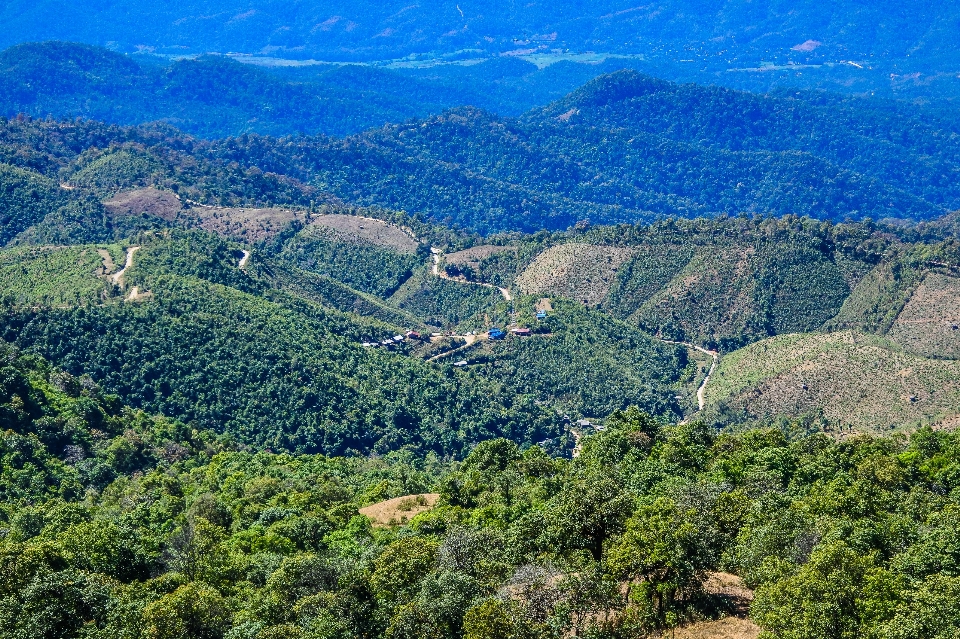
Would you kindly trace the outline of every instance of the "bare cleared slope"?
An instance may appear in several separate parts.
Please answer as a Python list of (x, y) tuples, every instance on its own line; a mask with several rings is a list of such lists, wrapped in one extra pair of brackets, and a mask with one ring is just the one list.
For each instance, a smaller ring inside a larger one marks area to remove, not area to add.
[(888, 332), (888, 337), (911, 352), (930, 357), (960, 358), (960, 278), (932, 273), (925, 277), (923, 281), (910, 298)]
[(722, 405), (760, 417), (779, 415), (799, 415), (819, 411), (831, 421), (861, 430), (873, 430), (941, 423), (955, 419), (960, 412), (960, 362), (931, 359), (903, 351), (897, 344), (881, 337), (849, 331), (833, 333), (784, 335), (757, 342), (724, 357), (706, 389), (707, 407)]
[(576, 243), (569, 243), (551, 247), (536, 257), (517, 279), (517, 284), (524, 294), (565, 296), (589, 305), (598, 305), (603, 302), (615, 280), (617, 271), (633, 254), (633, 249)]

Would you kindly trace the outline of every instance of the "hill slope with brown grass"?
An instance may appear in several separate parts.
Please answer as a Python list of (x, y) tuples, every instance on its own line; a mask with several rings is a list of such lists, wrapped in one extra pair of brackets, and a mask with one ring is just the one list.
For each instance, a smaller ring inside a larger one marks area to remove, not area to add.
[(725, 409), (759, 418), (821, 414), (831, 422), (862, 431), (875, 431), (952, 423), (960, 413), (960, 361), (937, 360), (906, 352), (898, 345), (882, 337), (849, 331), (833, 333), (784, 335), (761, 341), (724, 356), (706, 388), (707, 410)]

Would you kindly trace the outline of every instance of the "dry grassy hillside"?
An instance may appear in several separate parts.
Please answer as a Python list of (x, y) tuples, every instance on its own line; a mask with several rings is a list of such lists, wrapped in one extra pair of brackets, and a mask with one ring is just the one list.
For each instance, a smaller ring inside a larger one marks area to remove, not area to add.
[(485, 244), (480, 246), (476, 246), (453, 253), (449, 253), (443, 257), (444, 262), (453, 266), (466, 267), (473, 269), (479, 268), (481, 262), (489, 257), (502, 253), (516, 253), (517, 249), (513, 246), (494, 246), (489, 244)]
[(960, 358), (960, 278), (933, 273), (926, 276), (896, 319), (887, 335), (910, 352), (930, 357), (951, 358)]
[(375, 527), (384, 527), (395, 526), (407, 523), (417, 515), (430, 510), (435, 507), (441, 495), (434, 493), (402, 496), (376, 503), (359, 509), (360, 513), (370, 519)]
[(481, 245), (445, 255), (444, 259), (446, 263), (453, 265), (475, 267), (484, 259), (499, 253), (510, 252), (516, 252), (516, 248), (509, 246)]
[(387, 248), (403, 253), (415, 253), (419, 244), (409, 231), (373, 218), (339, 214), (328, 214), (311, 217), (311, 226), (332, 230), (339, 240), (370, 244)]
[(517, 285), (523, 293), (534, 295), (554, 295), (567, 297), (589, 305), (598, 305), (604, 301), (615, 280), (617, 271), (634, 253), (633, 249), (627, 248), (571, 243), (551, 247), (536, 257), (517, 279)]
[(157, 189), (153, 187), (120, 192), (104, 202), (104, 207), (112, 214), (116, 216), (137, 216), (143, 214), (154, 216), (169, 221), (175, 220), (182, 209), (182, 205), (178, 196), (172, 192)]
[(305, 222), (305, 212), (290, 209), (274, 208), (242, 208), (196, 207), (189, 210), (189, 215), (195, 218), (198, 226), (205, 230), (251, 243), (262, 241), (278, 234), (295, 221)]
[(905, 352), (897, 345), (883, 338), (851, 331), (834, 333), (782, 335), (759, 342), (723, 357), (706, 390), (708, 408), (717, 408), (722, 404), (735, 410), (743, 410), (757, 417), (780, 415), (800, 415), (820, 410), (831, 421), (862, 430), (905, 427), (953, 421), (960, 412), (960, 362), (931, 359)]

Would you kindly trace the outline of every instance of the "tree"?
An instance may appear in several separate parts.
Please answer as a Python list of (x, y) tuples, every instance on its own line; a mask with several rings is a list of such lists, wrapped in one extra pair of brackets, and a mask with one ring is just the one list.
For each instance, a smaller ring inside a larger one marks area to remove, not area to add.
[(641, 506), (627, 522), (625, 532), (611, 547), (608, 558), (609, 569), (615, 574), (631, 582), (631, 596), (652, 600), (657, 615), (663, 619), (679, 600), (685, 598), (701, 585), (705, 570), (711, 566), (712, 557), (710, 540), (703, 539), (696, 523), (694, 510), (681, 510), (672, 500), (661, 498), (650, 504)]
[(211, 583), (218, 583), (230, 579), (232, 563), (229, 553), (222, 543), (226, 534), (225, 530), (201, 517), (195, 517), (188, 521), (171, 539), (167, 554), (168, 562), (171, 568), (182, 574), (191, 580), (202, 580)]
[(201, 583), (191, 582), (180, 587), (172, 593), (165, 595), (147, 606), (144, 611), (144, 618), (147, 626), (146, 634), (149, 639), (221, 639), (229, 627), (231, 618), (226, 603), (219, 593), (211, 587)]
[(44, 569), (39, 572), (17, 592), (0, 598), (0, 636), (14, 638), (59, 639), (77, 637), (84, 626), (97, 627), (102, 625), (108, 616), (111, 602), (111, 591), (115, 584), (97, 575), (87, 575), (73, 570), (54, 572)]
[(610, 477), (601, 475), (598, 469), (582, 476), (570, 478), (556, 497), (551, 501), (547, 515), (548, 527), (545, 532), (546, 542), (561, 550), (585, 549), (589, 551), (595, 561), (601, 561), (606, 541), (621, 531), (634, 506), (633, 498), (626, 492), (621, 484)]
[(894, 618), (879, 627), (877, 635), (883, 639), (952, 639), (960, 635), (960, 577), (951, 577), (940, 575), (934, 575), (921, 582), (918, 587), (905, 594), (906, 603), (898, 609)]
[(488, 599), (466, 611), (463, 624), (463, 639), (516, 639), (518, 634), (518, 625), (515, 619), (515, 610), (511, 602), (498, 599)]
[(823, 542), (813, 551), (808, 562), (794, 574), (759, 587), (750, 613), (760, 626), (780, 639), (807, 639), (812, 636), (827, 639), (858, 639), (872, 625), (881, 621), (892, 612), (891, 603), (895, 604), (899, 597), (899, 588), (896, 578), (887, 571), (876, 567), (872, 556), (859, 553), (840, 541)]
[(436, 564), (436, 555), (440, 544), (432, 540), (416, 537), (407, 537), (399, 540), (389, 545), (374, 562), (374, 571), (370, 579), (372, 588), (379, 599), (393, 606), (408, 602), (416, 595), (422, 580)]

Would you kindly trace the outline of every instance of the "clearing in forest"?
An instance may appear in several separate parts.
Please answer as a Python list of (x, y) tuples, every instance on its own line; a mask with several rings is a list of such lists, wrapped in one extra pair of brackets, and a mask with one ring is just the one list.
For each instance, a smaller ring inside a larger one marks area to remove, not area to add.
[(465, 265), (469, 267), (476, 268), (482, 260), (498, 253), (511, 252), (516, 252), (516, 248), (509, 246), (481, 245), (445, 255), (445, 262), (452, 265), (459, 266)]
[(628, 248), (571, 243), (551, 247), (538, 255), (517, 279), (517, 285), (525, 294), (547, 294), (567, 297), (589, 305), (597, 305), (603, 302), (615, 280), (617, 271), (633, 254), (633, 249)]
[(754, 593), (744, 585), (740, 577), (729, 573), (715, 572), (708, 574), (704, 587), (706, 594), (719, 600), (723, 607), (731, 611), (732, 615), (716, 620), (703, 621), (685, 625), (663, 634), (671, 639), (757, 639), (761, 630), (748, 616), (750, 604), (754, 597)]
[(792, 334), (766, 339), (729, 354), (722, 359), (706, 388), (707, 408), (723, 404), (735, 410), (744, 410), (755, 417), (796, 416), (820, 411), (830, 421), (856, 430), (871, 431), (879, 428), (914, 427), (923, 424), (935, 425), (960, 415), (960, 361), (937, 360), (902, 351), (898, 345), (874, 335), (844, 331), (824, 334)]
[(418, 494), (398, 497), (373, 504), (358, 510), (361, 514), (370, 518), (375, 527), (385, 527), (404, 524), (420, 513), (430, 510), (436, 505), (439, 499), (439, 494)]
[(930, 357), (939, 357), (960, 359), (960, 278), (933, 273), (926, 276), (903, 309), (889, 331), (887, 336), (911, 352)]
[(188, 214), (196, 220), (197, 225), (205, 230), (252, 243), (271, 238), (284, 230), (295, 221), (306, 222), (305, 212), (289, 209), (273, 208), (193, 207)]
[(674, 639), (757, 639), (761, 631), (760, 627), (749, 619), (738, 617), (726, 617), (718, 620), (700, 622), (680, 627), (671, 632), (664, 635), (665, 638)]
[(116, 216), (137, 216), (145, 214), (157, 217), (169, 221), (175, 220), (182, 209), (182, 204), (177, 195), (169, 191), (160, 190), (153, 187), (120, 192), (103, 203), (105, 208), (112, 214)]
[(369, 244), (389, 248), (401, 253), (414, 253), (419, 246), (418, 242), (408, 231), (378, 219), (358, 216), (338, 214), (312, 216), (311, 225), (332, 230), (343, 240)]

